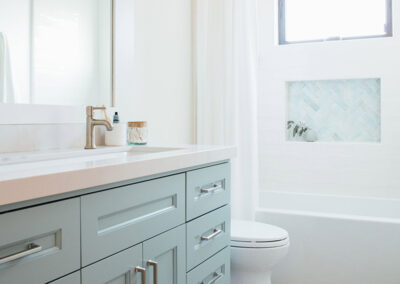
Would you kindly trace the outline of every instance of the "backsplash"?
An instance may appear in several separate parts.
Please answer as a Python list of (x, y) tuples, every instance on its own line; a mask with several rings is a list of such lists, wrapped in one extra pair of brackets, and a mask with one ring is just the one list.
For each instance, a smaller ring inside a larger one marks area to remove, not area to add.
[[(301, 122), (316, 133), (317, 137), (317, 141), (342, 142), (381, 142), (381, 79), (372, 79), (333, 80), (315, 81), (307, 81), (287, 82), (287, 121)], [(288, 131), (287, 139), (290, 141), (297, 140), (302, 140), (298, 137), (293, 137), (293, 131)]]
[[(65, 124), (36, 124), (6, 125), (0, 125), (0, 153), (20, 152), (41, 151), (57, 149), (84, 148), (86, 136), (86, 123), (67, 123)], [(104, 129), (98, 127), (95, 128), (96, 144), (99, 145), (104, 145)]]

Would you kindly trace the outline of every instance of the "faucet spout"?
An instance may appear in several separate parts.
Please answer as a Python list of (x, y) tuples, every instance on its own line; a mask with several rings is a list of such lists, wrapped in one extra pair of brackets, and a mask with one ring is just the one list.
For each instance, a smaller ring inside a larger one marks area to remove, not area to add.
[(107, 131), (109, 131), (113, 130), (113, 126), (110, 121), (106, 120), (101, 120), (93, 119), (92, 124), (94, 126), (105, 126)]
[(111, 123), (108, 119), (101, 120), (97, 119), (94, 119), (93, 115), (94, 115), (93, 111), (96, 110), (101, 110), (105, 111), (107, 109), (104, 107), (98, 107), (88, 106), (86, 109), (86, 144), (85, 149), (94, 149), (96, 148), (94, 136), (94, 127), (97, 126), (105, 126), (107, 130), (107, 131), (111, 131), (113, 129), (113, 125)]

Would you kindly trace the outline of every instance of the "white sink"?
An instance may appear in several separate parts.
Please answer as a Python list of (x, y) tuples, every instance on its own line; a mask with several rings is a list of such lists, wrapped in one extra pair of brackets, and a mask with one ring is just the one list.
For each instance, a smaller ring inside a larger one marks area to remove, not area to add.
[(91, 150), (76, 149), (68, 150), (63, 150), (39, 152), (10, 153), (4, 154), (0, 154), (0, 166), (45, 161), (63, 160), (63, 162), (75, 162), (73, 163), (88, 162), (134, 156), (166, 152), (181, 150), (181, 148), (139, 146), (123, 146), (121, 147), (101, 147)]

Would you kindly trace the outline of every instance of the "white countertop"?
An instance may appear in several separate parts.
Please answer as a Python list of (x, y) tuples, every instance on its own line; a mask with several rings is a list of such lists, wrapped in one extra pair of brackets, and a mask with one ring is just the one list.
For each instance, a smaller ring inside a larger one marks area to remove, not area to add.
[(235, 147), (188, 145), (190, 146), (166, 147), (151, 147), (145, 146), (127, 147), (104, 147), (94, 150), (84, 150), (80, 149), (64, 151), (54, 151), (35, 153), (24, 153), (0, 154), (0, 206), (74, 191), (88, 188), (172, 171), (230, 159), (236, 155)]

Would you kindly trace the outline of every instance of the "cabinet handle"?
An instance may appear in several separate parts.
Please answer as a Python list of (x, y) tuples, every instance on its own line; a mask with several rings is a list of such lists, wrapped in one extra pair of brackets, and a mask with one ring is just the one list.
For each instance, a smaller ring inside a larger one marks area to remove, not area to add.
[(222, 233), (223, 231), (219, 229), (220, 230), (214, 229), (214, 231), (211, 235), (204, 237), (203, 236), (199, 239), (202, 241), (208, 241), (216, 237)]
[(148, 261), (147, 262), (147, 266), (153, 266), (153, 282), (154, 284), (158, 284), (158, 263), (154, 261), (150, 260)]
[(203, 189), (200, 190), (201, 193), (211, 193), (216, 191), (220, 189), (222, 189), (222, 185), (220, 185), (214, 184), (212, 187)]
[(28, 256), (41, 251), (42, 249), (42, 247), (33, 243), (31, 243), (27, 245), (27, 249), (21, 252), (11, 255), (5, 257), (0, 259), (0, 264), (2, 264), (15, 260)]
[[(223, 278), (223, 274), (221, 274), (214, 272), (214, 275), (213, 273), (214, 278), (209, 282), (206, 284), (213, 284), (217, 282), (222, 276)], [(201, 284), (205, 284), (204, 280), (202, 283), (201, 281)]]
[(146, 269), (142, 267), (138, 266), (135, 268), (135, 272), (137, 273), (141, 273), (141, 277), (142, 281), (141, 282), (142, 284), (146, 284)]

